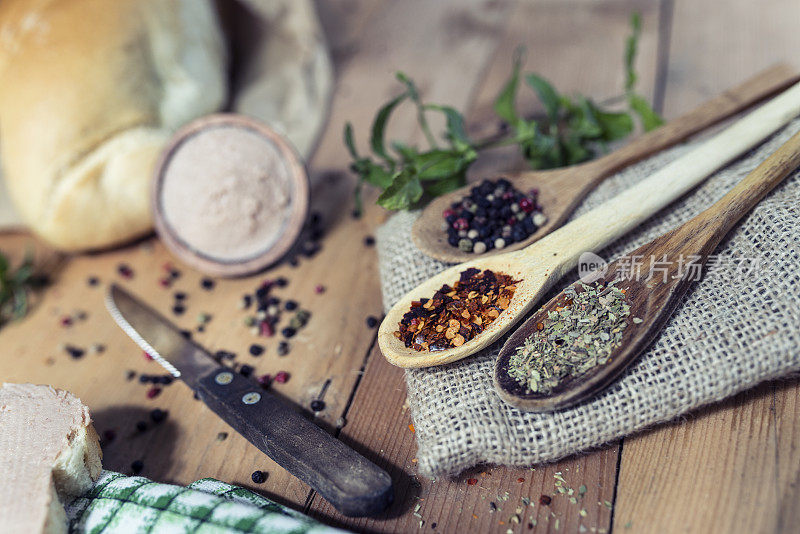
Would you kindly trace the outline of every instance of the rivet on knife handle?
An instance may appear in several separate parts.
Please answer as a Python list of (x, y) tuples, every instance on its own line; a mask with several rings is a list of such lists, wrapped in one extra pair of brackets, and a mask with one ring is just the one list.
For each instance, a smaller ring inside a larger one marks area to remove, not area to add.
[(391, 479), (386, 472), (296, 412), (272, 394), (258, 391), (253, 382), (237, 374), (221, 370), (217, 370), (199, 380), (197, 391), (204, 403), (252, 443), (292, 474), (307, 483), (342, 513), (349, 516), (367, 516), (379, 514), (391, 503), (393, 496)]

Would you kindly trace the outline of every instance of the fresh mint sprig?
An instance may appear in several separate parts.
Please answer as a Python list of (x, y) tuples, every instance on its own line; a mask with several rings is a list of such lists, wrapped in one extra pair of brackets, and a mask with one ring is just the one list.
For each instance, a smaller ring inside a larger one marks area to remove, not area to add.
[(6, 323), (22, 317), (27, 313), (29, 301), (29, 291), (33, 286), (38, 284), (38, 278), (34, 275), (32, 254), (27, 254), (19, 267), (12, 269), (6, 256), (0, 253), (0, 327)]
[[(607, 151), (607, 143), (625, 138), (634, 131), (634, 115), (638, 118), (646, 132), (661, 125), (663, 121), (646, 100), (635, 92), (637, 77), (634, 66), (641, 29), (641, 19), (637, 12), (631, 16), (631, 34), (626, 41), (624, 61), (626, 74), (624, 99), (629, 109), (619, 112), (607, 110), (584, 95), (569, 96), (560, 94), (546, 79), (535, 73), (522, 74), (521, 70), (523, 51), (519, 49), (515, 54), (511, 76), (495, 99), (493, 108), (496, 115), (508, 125), (508, 133), (477, 141), (467, 135), (463, 114), (450, 106), (424, 103), (414, 82), (401, 71), (395, 75), (405, 90), (378, 109), (370, 133), (371, 155), (362, 155), (357, 151), (352, 125), (347, 122), (344, 132), (344, 142), (353, 159), (350, 168), (359, 177), (355, 192), (356, 213), (360, 215), (362, 208), (361, 192), (365, 182), (383, 190), (376, 203), (390, 210), (400, 210), (416, 207), (425, 201), (463, 186), (466, 182), (466, 172), (481, 151), (498, 146), (512, 144), (518, 146), (524, 158), (533, 169), (548, 169), (576, 164), (594, 158), (599, 151)], [(385, 137), (386, 127), (393, 112), (406, 101), (415, 106), (418, 124), (428, 144), (427, 150), (395, 141), (387, 144)], [(521, 79), (533, 90), (544, 108), (544, 117), (530, 118), (520, 115), (516, 108), (516, 98)], [(427, 113), (442, 113), (446, 124), (441, 144), (431, 132), (427, 119)]]

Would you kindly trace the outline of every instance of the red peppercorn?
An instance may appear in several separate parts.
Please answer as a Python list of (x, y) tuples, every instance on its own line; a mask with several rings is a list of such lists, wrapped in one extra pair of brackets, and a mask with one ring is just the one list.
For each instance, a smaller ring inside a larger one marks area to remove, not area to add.
[(534, 202), (526, 197), (519, 200), (518, 204), (519, 204), (520, 209), (526, 213), (530, 213), (534, 208)]
[(518, 220), (514, 217), (509, 217), (507, 221), (507, 224), (512, 226), (517, 224)]
[(260, 332), (262, 336), (268, 337), (272, 337), (274, 334), (274, 329), (271, 323), (265, 320), (260, 323)]
[(153, 358), (149, 353), (145, 352), (142, 352), (143, 356), (146, 360), (151, 361), (153, 360)]
[(68, 316), (64, 316), (60, 321), (61, 326), (66, 327), (68, 327), (72, 325), (72, 318)]
[(502, 199), (507, 200), (511, 199), (515, 196), (514, 195), (512, 191), (507, 191), (502, 195)]
[(172, 282), (171, 278), (160, 278), (159, 281), (160, 286), (164, 288), (168, 288), (171, 286), (171, 282)]
[(465, 230), (469, 227), (469, 223), (468, 222), (465, 218), (462, 217), (455, 220), (452, 225), (454, 229), (459, 230), (457, 231)]
[(453, 215), (455, 215), (456, 211), (450, 208), (448, 208), (443, 211), (442, 215), (445, 219)]
[(258, 377), (257, 376), (257, 381), (260, 385), (264, 386), (268, 386), (272, 380), (272, 376), (268, 374), (265, 374)]
[(288, 381), (289, 377), (289, 373), (284, 371), (283, 371), (276, 373), (274, 380), (279, 383), (284, 383)]
[(315, 287), (315, 292), (318, 294), (324, 293), (325, 291), (325, 287), (322, 285), (320, 284)]
[(475, 478), (471, 478), (467, 480), (467, 484), (471, 486), (474, 485), (476, 485), (478, 481), (479, 480)]
[(152, 399), (159, 395), (161, 392), (161, 388), (156, 387), (152, 387), (147, 391), (146, 395), (148, 399)]

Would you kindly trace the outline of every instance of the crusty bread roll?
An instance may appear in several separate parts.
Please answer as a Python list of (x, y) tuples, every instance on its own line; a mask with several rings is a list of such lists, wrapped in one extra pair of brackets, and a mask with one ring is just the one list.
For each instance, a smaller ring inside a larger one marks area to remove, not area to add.
[(66, 533), (68, 529), (67, 520), (62, 502), (71, 497), (79, 496), (90, 489), (101, 473), (102, 451), (87, 408), (71, 393), (44, 386), (29, 384), (3, 384), (0, 388), (0, 472), (2, 476), (0, 483), (0, 531), (12, 533)]
[(221, 108), (227, 92), (226, 51), (214, 7), (209, 0), (0, 0), (0, 157), (10, 195), (21, 216), (32, 229), (51, 244), (65, 250), (98, 249), (123, 242), (149, 232), (152, 223), (148, 189), (154, 164), (171, 132), (189, 120)]

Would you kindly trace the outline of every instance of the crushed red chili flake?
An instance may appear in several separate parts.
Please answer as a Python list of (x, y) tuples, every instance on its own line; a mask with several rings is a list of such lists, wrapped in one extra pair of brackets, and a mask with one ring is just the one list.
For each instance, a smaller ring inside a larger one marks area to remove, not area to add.
[(475, 268), (468, 268), (460, 274), (460, 279), (451, 286), (445, 284), (436, 292), (432, 298), (413, 301), (410, 311), (403, 316), (394, 335), (408, 347), (418, 351), (438, 351), (460, 346), (478, 335), (508, 307), (516, 289), (517, 280), (506, 274), (487, 270), (481, 271)]

